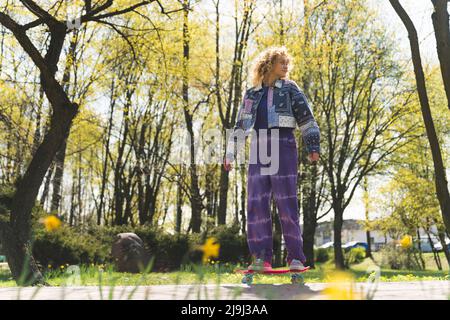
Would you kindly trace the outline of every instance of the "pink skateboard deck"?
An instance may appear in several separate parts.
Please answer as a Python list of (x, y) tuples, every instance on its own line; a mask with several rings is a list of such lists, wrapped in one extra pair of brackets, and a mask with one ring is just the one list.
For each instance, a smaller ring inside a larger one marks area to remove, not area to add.
[(280, 269), (273, 269), (269, 271), (269, 270), (263, 271), (265, 270), (254, 270), (242, 269), (236, 270), (237, 273), (246, 274), (256, 274), (254, 273), (261, 274), (277, 274), (296, 273), (302, 273), (307, 271), (311, 268), (309, 267), (305, 267), (305, 268), (300, 270)]

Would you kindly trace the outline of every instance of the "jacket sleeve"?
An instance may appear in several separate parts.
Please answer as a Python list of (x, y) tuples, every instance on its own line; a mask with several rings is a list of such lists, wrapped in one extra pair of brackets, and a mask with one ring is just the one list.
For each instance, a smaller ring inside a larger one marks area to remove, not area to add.
[(301, 131), (302, 136), (304, 144), (308, 153), (316, 152), (320, 153), (320, 130), (316, 121), (313, 114), (311, 107), (306, 96), (294, 81), (291, 81), (291, 92), (292, 110), (297, 123)]
[(246, 91), (240, 105), (236, 118), (235, 124), (227, 142), (225, 158), (231, 163), (234, 159), (236, 154), (236, 149), (237, 145), (238, 144), (233, 142), (236, 133), (238, 129), (241, 129), (241, 114), (243, 111), (245, 98), (247, 97), (247, 91)]

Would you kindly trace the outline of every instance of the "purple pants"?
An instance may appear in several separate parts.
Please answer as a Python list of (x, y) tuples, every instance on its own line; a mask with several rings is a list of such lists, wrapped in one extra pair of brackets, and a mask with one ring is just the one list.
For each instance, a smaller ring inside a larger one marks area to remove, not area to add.
[[(303, 250), (303, 243), (299, 221), (297, 191), (297, 163), (298, 155), (295, 137), (292, 129), (279, 129), (279, 167), (277, 173), (268, 175), (261, 174), (261, 168), (270, 166), (270, 164), (262, 164), (258, 156), (256, 163), (250, 163), (248, 167), (248, 180), (247, 184), (248, 194), (247, 204), (248, 208), (247, 227), (247, 239), (250, 252), (254, 257), (262, 259), (271, 263), (272, 259), (273, 242), (272, 235), (272, 222), (270, 209), (271, 193), (273, 192), (279, 214), (284, 239), (288, 254), (288, 261), (295, 259), (299, 260), (303, 263), (307, 262)], [(270, 140), (276, 138), (268, 133), (267, 139), (257, 138), (258, 144), (266, 142), (269, 156), (270, 154)], [(257, 147), (255, 143), (251, 143), (251, 151)]]

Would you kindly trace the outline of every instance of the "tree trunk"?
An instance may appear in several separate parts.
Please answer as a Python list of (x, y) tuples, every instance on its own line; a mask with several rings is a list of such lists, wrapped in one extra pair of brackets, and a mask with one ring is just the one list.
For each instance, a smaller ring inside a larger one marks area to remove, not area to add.
[(315, 232), (317, 224), (316, 218), (314, 210), (310, 205), (310, 194), (308, 195), (305, 194), (306, 188), (304, 188), (303, 191), (301, 205), (302, 205), (303, 223), (302, 237), (303, 239), (303, 250), (306, 257), (306, 264), (312, 268), (314, 268), (314, 242)]
[(367, 229), (366, 234), (368, 249), (366, 251), (366, 257), (374, 259), (373, 258), (371, 248), (371, 234), (369, 230), (368, 231)]
[(227, 198), (228, 196), (229, 176), (229, 172), (225, 170), (223, 166), (221, 166), (220, 173), (220, 194), (218, 212), (217, 217), (218, 219), (217, 224), (222, 225), (226, 223)]
[(236, 182), (235, 187), (235, 191), (234, 195), (235, 201), (235, 211), (234, 224), (239, 224), (239, 198), (238, 185)]
[(445, 255), (447, 262), (447, 263), (450, 269), (450, 252), (445, 240), (445, 233), (441, 231), (439, 231), (438, 234), (439, 239), (442, 246), (443, 247), (443, 251)]
[(369, 208), (370, 200), (369, 202), (368, 178), (366, 175), (363, 180), (363, 193), (364, 191), (363, 199), (365, 207), (365, 221), (366, 235), (367, 243), (368, 247), (366, 251), (366, 257), (371, 258), (372, 258), (371, 245), (370, 223), (369, 216)]
[(114, 173), (114, 214), (115, 216), (114, 221), (115, 225), (121, 225), (125, 224), (124, 219), (125, 190), (126, 178), (124, 174), (124, 158), (123, 160), (127, 140), (129, 133), (129, 117), (131, 105), (131, 98), (134, 92), (134, 88), (126, 92), (126, 102), (123, 111), (123, 119), (124, 127), (121, 139), (118, 144), (117, 159), (115, 164)]
[(72, 181), (71, 196), (69, 216), (69, 225), (71, 228), (74, 224), (75, 208), (76, 210), (75, 202), (75, 198), (76, 190), (75, 192), (76, 186), (76, 181), (75, 177), (76, 173), (75, 170), (72, 170), (72, 177), (73, 175)]
[(428, 239), (429, 242), (432, 249), (434, 259), (436, 264), (438, 268), (438, 270), (442, 271), (442, 264), (440, 259), (439, 254), (435, 248), (434, 244), (432, 240), (429, 232), (427, 231), (426, 231)]
[(32, 150), (33, 154), (39, 145), (41, 141), (41, 127), (42, 111), (44, 95), (42, 88), (40, 88), (39, 92), (39, 96), (37, 108), (36, 112), (35, 131), (33, 139), (33, 145)]
[(193, 115), (189, 109), (189, 90), (188, 67), (190, 57), (189, 53), (190, 49), (189, 20), (189, 1), (185, 0), (183, 3), (184, 7), (183, 38), (183, 87), (182, 89), (183, 93), (184, 113), (186, 125), (190, 138), (190, 188), (191, 193), (190, 197), (192, 213), (190, 225), (193, 233), (200, 233), (201, 229), (201, 214), (203, 206), (200, 194), (196, 162), (195, 161), (195, 138), (193, 130)]
[(45, 284), (44, 279), (32, 254), (32, 245), (31, 241), (22, 239), (19, 236), (10, 225), (2, 226), (0, 233), (1, 239), (9, 267), (14, 278), (19, 286), (25, 286), (39, 284)]
[(315, 264), (314, 249), (315, 232), (317, 227), (317, 209), (316, 205), (317, 199), (316, 187), (317, 183), (317, 166), (315, 165), (307, 168), (307, 161), (306, 154), (302, 152), (302, 157), (301, 188), (301, 205), (303, 216), (303, 248), (306, 259), (306, 264), (313, 269)]
[(182, 192), (180, 184), (182, 182), (178, 182), (177, 191), (177, 201), (176, 208), (175, 227), (175, 231), (176, 233), (180, 233), (181, 232), (182, 214)]
[(440, 63), (441, 72), (445, 89), (448, 105), (449, 110), (450, 108), (450, 39), (449, 16), (447, 9), (448, 0), (432, 0), (434, 7), (434, 11), (432, 15), (432, 20), (435, 33), (437, 52)]
[[(55, 108), (52, 118), (50, 129), (44, 138), (43, 142), (38, 148), (25, 173), (18, 183), (11, 207), (11, 219), (9, 225), (5, 227), (2, 233), (2, 240), (7, 254), (8, 262), (12, 275), (19, 285), (26, 283), (30, 284), (43, 283), (43, 278), (32, 255), (31, 228), (31, 211), (34, 205), (40, 186), (47, 171), (57, 151), (63, 142), (70, 129), (71, 123), (77, 112), (79, 106), (71, 104)], [(22, 274), (25, 282), (20, 281)]]
[(201, 229), (202, 220), (201, 219), (201, 214), (203, 207), (202, 202), (200, 196), (200, 191), (198, 187), (198, 178), (196, 174), (197, 170), (195, 164), (191, 164), (191, 193), (191, 201), (192, 215), (191, 219), (192, 227), (192, 233), (200, 233)]
[[(60, 206), (61, 194), (62, 193), (61, 188), (63, 180), (64, 169), (64, 165), (66, 153), (67, 141), (70, 132), (68, 132), (63, 144), (61, 146), (56, 155), (55, 161), (55, 165), (56, 169), (53, 179), (53, 194), (51, 204), (51, 212), (57, 212)], [(77, 41), (77, 30), (75, 30), (75, 33), (71, 39), (63, 75), (61, 83), (66, 93), (69, 91), (70, 73), (71, 68), (75, 63), (76, 55), (75, 53)]]
[[(252, 15), (254, 2), (244, 1), (244, 12), (242, 22), (238, 28), (237, 16), (235, 18), (236, 28), (234, 54), (232, 66), (230, 74), (230, 81), (228, 87), (228, 96), (226, 105), (227, 107), (225, 113), (222, 107), (222, 100), (220, 90), (223, 85), (220, 83), (219, 36), (219, 0), (216, 4), (216, 76), (217, 96), (219, 115), (224, 129), (229, 128), (235, 123), (242, 93), (242, 86), (243, 60), (245, 55), (252, 22)], [(218, 224), (226, 224), (227, 205), (227, 201), (229, 177), (229, 172), (224, 170), (223, 166), (221, 166), (220, 191), (220, 198), (218, 214)], [(224, 150), (226, 150), (227, 141), (224, 141)]]
[(77, 215), (79, 223), (82, 223), (82, 216), (83, 218), (82, 209), (82, 204), (83, 206), (82, 197), (82, 170), (81, 151), (78, 155), (78, 165), (77, 184), (77, 201), (78, 213)]
[(46, 175), (44, 187), (43, 192), (41, 196), (40, 203), (41, 206), (44, 207), (47, 197), (48, 197), (51, 180), (53, 174), (54, 166), (54, 162), (52, 162), (50, 166)]
[(245, 235), (246, 233), (246, 205), (246, 190), (247, 186), (245, 176), (245, 170), (246, 172), (245, 166), (240, 166), (240, 170), (241, 184), (242, 188), (241, 189), (241, 222), (242, 234)]
[[(221, 87), (220, 78), (220, 22), (219, 5), (220, 1), (218, 0), (215, 4), (216, 13), (215, 44), (216, 62), (215, 77), (216, 93), (217, 103), (219, 110), (222, 110), (222, 96), (220, 91)], [(220, 225), (226, 223), (226, 217), (227, 201), (229, 181), (229, 172), (225, 170), (223, 166), (220, 166), (220, 175), (219, 190), (220, 194), (219, 199), (219, 204), (217, 214), (218, 221), (216, 222)], [(225, 150), (227, 142), (225, 138), (224, 139), (224, 150)], [(223, 134), (224, 137), (227, 135)]]
[(335, 265), (336, 269), (343, 270), (345, 269), (344, 257), (342, 249), (342, 242), (341, 235), (343, 223), (343, 211), (344, 210), (339, 207), (334, 207), (335, 218), (333, 227), (334, 231), (334, 247)]
[(214, 217), (213, 216), (213, 208), (214, 194), (213, 177), (211, 173), (214, 171), (207, 168), (208, 171), (206, 175), (205, 187), (206, 207), (207, 214), (208, 218)]
[(60, 204), (61, 196), (61, 189), (63, 178), (64, 169), (65, 155), (66, 155), (67, 137), (63, 143), (61, 147), (58, 151), (55, 158), (54, 164), (56, 169), (53, 178), (53, 185), (51, 205), (51, 212), (57, 212), (59, 208)]
[(418, 242), (418, 249), (419, 258), (418, 260), (419, 264), (422, 268), (422, 270), (425, 270), (425, 262), (423, 258), (422, 252), (422, 248), (420, 234), (419, 230), (418, 228), (416, 234), (417, 232)]
[(315, 268), (314, 245), (314, 240), (317, 223), (316, 221), (306, 217), (307, 213), (304, 211), (303, 228), (303, 235), (302, 233), (303, 241), (303, 250), (306, 257), (306, 265), (311, 268)]
[(97, 210), (97, 225), (100, 225), (102, 220), (102, 214), (104, 203), (104, 198), (107, 180), (108, 166), (108, 159), (110, 152), (110, 142), (112, 127), (114, 109), (115, 103), (114, 92), (115, 84), (113, 79), (111, 85), (110, 112), (108, 124), (108, 132), (106, 137), (105, 146), (105, 151), (103, 164), (102, 171), (102, 178), (100, 192), (100, 202), (99, 206)]

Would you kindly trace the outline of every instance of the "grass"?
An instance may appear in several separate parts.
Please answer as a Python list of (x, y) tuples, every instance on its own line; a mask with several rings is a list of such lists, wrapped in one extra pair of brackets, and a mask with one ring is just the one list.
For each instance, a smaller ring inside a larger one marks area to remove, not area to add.
[[(408, 281), (415, 281), (438, 280), (450, 280), (449, 272), (448, 268), (441, 271), (437, 270), (437, 268), (430, 268), (426, 270), (422, 271), (418, 270), (395, 270), (386, 268), (382, 268), (380, 274), (379, 281), (387, 282)], [(368, 268), (377, 266), (376, 262), (377, 256), (374, 256), (374, 261), (370, 259), (365, 259), (362, 263), (352, 266), (350, 270), (358, 281), (367, 281), (367, 275), (366, 271)]]
[[(45, 275), (47, 282), (53, 286), (77, 285), (86, 286), (126, 286), (149, 285), (206, 284), (241, 284), (242, 275), (233, 272), (237, 268), (242, 268), (242, 266), (226, 264), (217, 264), (205, 266), (186, 266), (182, 270), (171, 272), (151, 272), (144, 274), (121, 273), (114, 271), (112, 266), (82, 266), (70, 273), (65, 268), (58, 270), (49, 270)], [(434, 265), (428, 265), (429, 260), (433, 261), (433, 257), (426, 254), (425, 259), (429, 270), (422, 271), (381, 269), (379, 281), (413, 281), (436, 280), (450, 280), (448, 268), (443, 271), (438, 271)], [(333, 274), (335, 270), (332, 261), (322, 264), (318, 264), (316, 268), (305, 273), (304, 275), (306, 282), (312, 283), (317, 282), (326, 282), (328, 276)], [(369, 275), (366, 271), (370, 268), (376, 267), (377, 256), (375, 253), (374, 260), (366, 259), (361, 263), (353, 266), (348, 270), (358, 282), (367, 281)], [(284, 275), (258, 275), (258, 282), (269, 284), (290, 284), (290, 274)], [(16, 284), (7, 268), (0, 268), (0, 287), (12, 287)]]

